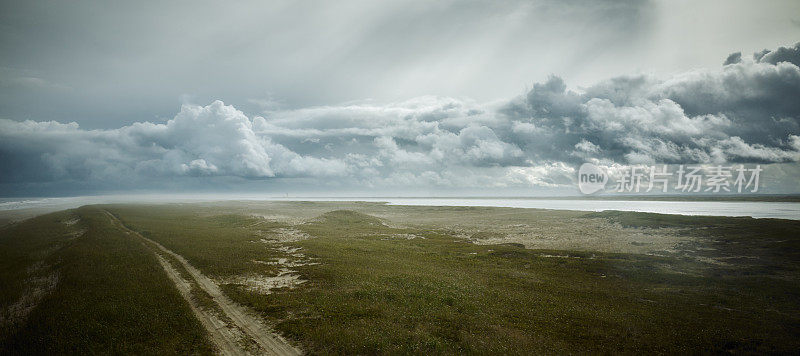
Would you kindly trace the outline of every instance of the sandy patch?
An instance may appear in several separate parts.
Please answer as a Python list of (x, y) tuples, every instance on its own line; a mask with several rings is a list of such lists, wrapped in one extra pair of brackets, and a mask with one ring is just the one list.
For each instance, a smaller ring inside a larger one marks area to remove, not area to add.
[(281, 267), (277, 275), (273, 276), (255, 274), (241, 275), (219, 279), (219, 284), (235, 284), (244, 286), (245, 290), (261, 294), (271, 294), (275, 289), (286, 288), (293, 288), (308, 281), (301, 278), (297, 271), (290, 268), (320, 264), (319, 262), (315, 262), (302, 253), (302, 248), (284, 245), (280, 245), (280, 243), (297, 241), (304, 239), (311, 238), (311, 236), (295, 229), (287, 228), (273, 229), (272, 232), (282, 236), (281, 239), (260, 239), (261, 242), (271, 244), (273, 249), (286, 255), (286, 257), (274, 258), (268, 261), (258, 260), (253, 260), (254, 263), (277, 266)]
[(303, 257), (304, 255), (299, 251), (303, 250), (299, 247), (285, 246), (281, 246), (276, 248), (276, 250), (290, 255), (298, 255), (298, 257)]
[(277, 228), (261, 233), (263, 237), (258, 241), (265, 243), (280, 243), (295, 242), (300, 241), (311, 238), (310, 235), (297, 229), (291, 228)]
[(447, 232), (453, 235), (481, 245), (512, 243), (519, 243), (530, 249), (578, 250), (623, 253), (658, 254), (677, 252), (680, 245), (692, 241), (690, 237), (678, 234), (682, 230), (671, 228), (626, 228), (617, 223), (612, 223), (605, 219), (581, 219), (554, 219), (546, 221), (541, 224), (517, 224), (500, 226), (491, 231), (487, 231), (456, 226), (450, 227)]
[(87, 231), (86, 229), (80, 229), (82, 230), (77, 230), (69, 233), (67, 239), (68, 241), (73, 240), (80, 237), (84, 235)]
[(250, 214), (250, 216), (257, 218), (263, 219), (270, 222), (277, 222), (286, 223), (292, 225), (296, 225), (304, 223), (306, 221), (300, 217), (294, 216), (275, 214)]
[(271, 261), (252, 261), (255, 263), (269, 265), (281, 266), (286, 267), (298, 267), (302, 266), (317, 265), (321, 263), (317, 262), (313, 262), (308, 260), (292, 260), (288, 258), (278, 258)]
[[(576, 259), (583, 258), (578, 256), (561, 255), (541, 254), (540, 253), (539, 257), (548, 258), (553, 258), (572, 259)], [(589, 258), (592, 259), (594, 258)]]
[(381, 240), (403, 239), (407, 240), (411, 240), (419, 238), (420, 239), (425, 239), (425, 237), (419, 235), (413, 234), (401, 234), (397, 233), (399, 234), (385, 234), (377, 235), (381, 237)]
[[(59, 276), (58, 272), (53, 272), (43, 276), (31, 276), (25, 280), (26, 287), (21, 296), (18, 300), (0, 312), (0, 325), (19, 325), (24, 322), (29, 314), (43, 298), (57, 286), (59, 280)], [(28, 268), (28, 275), (38, 272), (40, 269), (44, 268), (42, 264), (37, 264)]]
[(277, 275), (273, 276), (255, 275), (249, 275), (230, 277), (220, 281), (221, 284), (235, 284), (244, 286), (245, 290), (261, 294), (270, 294), (274, 289), (285, 288), (293, 288), (307, 281), (300, 278), (296, 271), (286, 268), (282, 268)]

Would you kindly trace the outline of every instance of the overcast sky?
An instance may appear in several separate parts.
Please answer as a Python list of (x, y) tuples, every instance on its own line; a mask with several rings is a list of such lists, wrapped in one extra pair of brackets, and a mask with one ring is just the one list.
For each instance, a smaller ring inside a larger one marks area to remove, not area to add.
[(165, 2), (1, 1), (0, 23), (0, 195), (40, 195), (164, 189), (271, 191), (472, 192), (490, 196), (492, 190), (571, 192), (575, 166), (584, 161), (606, 164), (769, 163), (774, 192), (799, 192), (800, 127), (800, 58), (800, 1), (543, 1), (172, 1)]

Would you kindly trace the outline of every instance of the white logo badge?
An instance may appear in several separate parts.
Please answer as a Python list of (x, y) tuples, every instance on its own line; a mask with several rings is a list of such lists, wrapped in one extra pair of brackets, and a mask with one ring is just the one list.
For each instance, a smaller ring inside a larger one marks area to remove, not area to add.
[(608, 175), (599, 167), (590, 163), (585, 163), (580, 166), (578, 173), (578, 186), (580, 191), (584, 194), (592, 194), (598, 191), (603, 190), (608, 180)]

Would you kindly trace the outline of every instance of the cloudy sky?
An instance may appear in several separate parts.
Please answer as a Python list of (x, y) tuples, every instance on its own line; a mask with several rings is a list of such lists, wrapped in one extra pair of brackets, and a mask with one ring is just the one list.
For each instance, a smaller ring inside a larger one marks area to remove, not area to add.
[(575, 168), (585, 161), (613, 167), (635, 164), (763, 164), (765, 192), (800, 194), (800, 2), (794, 1), (541, 1), (317, 1), (221, 2), (217, 1), (125, 2), (4, 1), (0, 2), (0, 196), (23, 196), (172, 191), (395, 195), (575, 194)]

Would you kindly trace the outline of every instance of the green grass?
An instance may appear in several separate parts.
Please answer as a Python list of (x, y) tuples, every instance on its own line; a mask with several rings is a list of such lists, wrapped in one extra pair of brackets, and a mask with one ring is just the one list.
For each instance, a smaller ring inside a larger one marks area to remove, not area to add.
[[(320, 264), (294, 267), (307, 282), (294, 289), (281, 289), (264, 296), (233, 283), (220, 286), (232, 299), (253, 309), (311, 354), (410, 354), (655, 353), (795, 353), (800, 343), (800, 222), (770, 219), (690, 217), (624, 212), (582, 213), (526, 209), (386, 206), (372, 203), (303, 203), (262, 204), (118, 205), (83, 208), (46, 215), (0, 229), (0, 311), (29, 293), (34, 279), (58, 275), (57, 287), (45, 293), (24, 321), (0, 324), (0, 353), (29, 354), (95, 353), (128, 354), (206, 354), (214, 352), (197, 320), (159, 265), (151, 249), (113, 224), (102, 209), (112, 211), (124, 224), (183, 256), (204, 273), (219, 280), (246, 274), (275, 275), (280, 267), (259, 262), (287, 256), (278, 246), (302, 247), (302, 253)], [(653, 255), (554, 250), (530, 250), (519, 244), (477, 245), (456, 235), (457, 226), (478, 227), (473, 237), (496, 237), (518, 224), (542, 227), (581, 223), (583, 218), (604, 219), (645, 234), (666, 230), (688, 237), (675, 252)], [(272, 244), (260, 242), (280, 229), (294, 228), (315, 237), (292, 243)], [(254, 217), (250, 213), (293, 218), (296, 224)], [(207, 295), (193, 294), (196, 302), (206, 308), (215, 309)], [(397, 238), (409, 234), (425, 237), (412, 239)]]
[[(779, 278), (797, 280), (800, 275), (800, 240), (798, 232), (800, 228), (800, 221), (794, 220), (766, 219), (756, 219), (748, 217), (730, 217), (686, 216), (614, 211), (587, 214), (586, 217), (602, 217), (632, 228), (677, 227), (683, 229), (683, 234), (700, 238), (709, 249), (697, 252), (698, 256), (725, 257), (736, 263), (728, 268), (718, 268), (713, 272), (719, 275), (736, 275), (743, 276), (766, 275)], [(745, 255), (748, 258), (738, 258)]]
[(200, 214), (192, 208), (177, 208), (173, 206), (158, 206), (138, 207), (130, 204), (129, 206), (107, 206), (108, 210), (114, 213), (126, 226), (135, 230), (144, 236), (153, 239), (169, 249), (190, 260), (194, 266), (200, 268), (204, 273), (216, 276), (236, 275), (248, 272), (259, 273), (273, 273), (277, 271), (275, 267), (253, 262), (255, 260), (262, 260), (278, 255), (264, 244), (253, 242), (259, 239), (248, 226), (258, 224), (256, 228), (267, 230), (288, 225), (277, 223), (269, 223), (256, 218), (226, 213), (217, 215)]
[[(236, 284), (223, 285), (223, 290), (235, 300), (251, 307), (275, 324), (277, 329), (313, 354), (478, 353), (502, 354), (615, 352), (630, 353), (726, 352), (791, 353), (800, 349), (800, 290), (799, 283), (797, 222), (727, 218), (690, 218), (631, 213), (578, 214), (533, 210), (480, 208), (380, 207), (354, 203), (352, 210), (333, 210), (330, 204), (301, 203), (280, 205), (291, 216), (308, 216), (310, 211), (323, 213), (308, 223), (293, 227), (316, 237), (291, 244), (322, 264), (298, 267), (307, 283), (267, 295), (250, 292)], [(238, 214), (241, 210), (210, 206), (109, 206), (125, 223), (185, 257), (205, 273), (218, 278), (246, 273), (275, 274), (275, 267), (252, 262), (283, 256), (268, 245), (256, 242), (272, 229), (289, 227), (286, 223), (270, 222)], [(495, 223), (547, 224), (548, 219), (573, 219), (581, 216), (608, 219), (632, 227), (681, 227), (681, 233), (697, 237), (686, 251), (663, 257), (595, 252), (527, 250), (517, 245), (476, 246), (448, 233), (441, 223), (467, 218), (485, 225), (485, 233), (491, 234)], [(398, 229), (369, 214), (370, 210), (382, 214), (397, 210), (420, 221)], [(733, 259), (725, 267), (699, 262), (695, 257), (733, 257), (745, 253), (755, 259)], [(417, 234), (426, 238), (409, 240), (386, 238), (394, 234)]]
[[(85, 207), (73, 211), (51, 214), (32, 219), (4, 229), (0, 234), (3, 258), (0, 267), (4, 290), (0, 307), (4, 308), (19, 297), (21, 292), (18, 286), (32, 255), (52, 247), (56, 248), (45, 260), (60, 277), (56, 288), (42, 298), (23, 324), (4, 332), (0, 339), (0, 353), (27, 354), (212, 354), (214, 349), (207, 340), (203, 329), (161, 268), (151, 251), (137, 240), (110, 224), (107, 216), (97, 208)], [(85, 229), (85, 234), (71, 240), (65, 238), (70, 229)], [(80, 222), (73, 228), (60, 223), (66, 219), (80, 217)]]
[[(24, 224), (17, 224), (5, 227), (0, 230), (0, 287), (0, 305), (9, 306), (20, 298), (26, 287), (26, 281), (29, 277), (29, 270), (36, 264), (43, 264), (53, 259), (49, 256), (68, 241), (72, 234), (80, 230), (80, 225), (68, 226), (61, 222), (75, 219), (74, 213), (65, 211), (37, 218)], [(50, 273), (51, 268), (45, 268), (39, 275)], [(1, 329), (0, 335), (7, 335), (10, 331), (6, 329)], [(7, 323), (0, 327), (8, 327)]]

